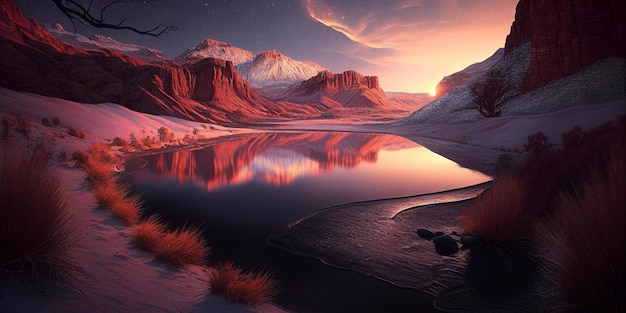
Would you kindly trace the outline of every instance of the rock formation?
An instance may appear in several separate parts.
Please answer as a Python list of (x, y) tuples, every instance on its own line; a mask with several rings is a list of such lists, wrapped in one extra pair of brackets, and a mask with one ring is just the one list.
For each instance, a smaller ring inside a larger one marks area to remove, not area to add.
[(316, 103), (328, 108), (351, 107), (370, 107), (385, 108), (390, 106), (389, 101), (380, 87), (376, 76), (364, 76), (352, 70), (349, 70), (339, 74), (335, 74), (329, 71), (322, 71), (315, 76), (297, 85), (286, 93), (285, 99), (299, 103)]
[(525, 79), (524, 90), (531, 90), (542, 86), (549, 82), (572, 74), (604, 58), (613, 57), (626, 58), (626, 1), (620, 0), (598, 0), (594, 1), (576, 0), (521, 0), (517, 6), (515, 19), (505, 45), (505, 55), (509, 53), (525, 42), (531, 41), (531, 51), (530, 68)]
[(143, 113), (172, 115), (181, 118), (204, 121), (229, 121), (235, 119), (255, 118), (269, 116), (294, 116), (320, 113), (316, 110), (305, 106), (292, 105), (287, 109), (278, 104), (265, 100), (238, 75), (231, 62), (214, 59), (204, 59), (188, 66), (182, 66), (173, 61), (156, 62), (148, 64), (140, 60), (112, 50), (87, 51), (64, 43), (58, 40), (34, 20), (26, 19), (11, 0), (0, 0), (0, 86), (19, 91), (29, 92), (86, 103), (114, 102)]

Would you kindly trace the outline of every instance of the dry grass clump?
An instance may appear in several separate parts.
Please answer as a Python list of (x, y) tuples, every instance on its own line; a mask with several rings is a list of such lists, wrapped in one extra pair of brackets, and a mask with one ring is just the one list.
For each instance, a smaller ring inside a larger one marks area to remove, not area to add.
[(273, 275), (267, 272), (247, 272), (230, 262), (226, 262), (217, 265), (210, 270), (211, 281), (210, 282), (212, 293), (222, 294), (227, 299), (233, 302), (237, 302), (252, 305), (266, 303), (270, 301), (277, 292), (277, 283)]
[(149, 251), (158, 259), (179, 267), (190, 264), (202, 265), (206, 264), (206, 257), (208, 253), (208, 248), (200, 230), (194, 227), (172, 231), (168, 231), (166, 225), (158, 217), (152, 216), (151, 217), (133, 227), (133, 233), (136, 245)]
[(86, 136), (84, 132), (80, 130), (73, 128), (69, 128), (67, 131), (68, 134), (75, 137), (82, 139), (84, 139)]
[(579, 183), (572, 192), (563, 192), (556, 198), (554, 214), (539, 232), (539, 241), (544, 244), (544, 252), (547, 265), (547, 275), (558, 284), (565, 306), (563, 311), (574, 312), (626, 312), (626, 249), (624, 243), (626, 239), (626, 211), (624, 207), (626, 200), (626, 148), (622, 142), (621, 147), (613, 150), (603, 166), (596, 166), (590, 171), (587, 179)]
[(526, 208), (524, 198), (524, 192), (522, 187), (516, 179), (504, 176), (496, 180), (492, 188), (479, 196), (472, 207), (468, 208), (460, 219), (463, 225), (463, 232), (483, 239), (496, 244), (518, 240), (526, 238), (532, 213)]
[(118, 184), (113, 181), (109, 182), (94, 184), (93, 189), (96, 199), (99, 205), (109, 211), (128, 225), (134, 225), (139, 219), (142, 202), (139, 196), (133, 195), (129, 195), (128, 187)]
[(71, 225), (71, 217), (67, 207), (67, 200), (62, 191), (59, 180), (52, 174), (48, 165), (39, 153), (9, 145), (0, 145), (0, 280), (35, 282), (44, 279), (64, 281), (71, 278), (72, 261), (69, 250), (76, 240)]

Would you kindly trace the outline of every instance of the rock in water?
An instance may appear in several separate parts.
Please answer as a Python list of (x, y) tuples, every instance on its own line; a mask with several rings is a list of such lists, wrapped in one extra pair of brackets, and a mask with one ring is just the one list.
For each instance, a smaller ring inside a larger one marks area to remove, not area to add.
[(427, 239), (432, 239), (435, 235), (434, 233), (428, 230), (419, 228), (421, 229), (417, 229), (417, 235), (422, 238)]
[(459, 251), (458, 245), (454, 239), (447, 235), (441, 235), (433, 238), (433, 243), (435, 244), (436, 252), (441, 255), (453, 255)]

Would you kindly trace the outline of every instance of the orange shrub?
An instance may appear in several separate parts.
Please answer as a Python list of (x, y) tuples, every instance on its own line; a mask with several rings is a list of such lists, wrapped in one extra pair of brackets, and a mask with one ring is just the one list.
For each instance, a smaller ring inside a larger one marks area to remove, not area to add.
[(613, 150), (603, 166), (595, 166), (588, 174), (588, 178), (577, 185), (572, 192), (563, 192), (559, 194), (555, 203), (555, 213), (538, 232), (538, 241), (544, 244), (543, 252), (549, 277), (558, 284), (566, 309), (583, 312), (626, 312), (626, 284), (624, 279), (626, 275), (626, 249), (624, 243), (626, 239), (626, 211), (624, 207), (626, 200), (626, 149), (623, 145), (617, 150)]
[(167, 262), (177, 267), (181, 267), (187, 264), (193, 264), (202, 265), (206, 264), (206, 258), (208, 251), (205, 241), (200, 230), (196, 228), (187, 228), (165, 233), (154, 251), (153, 251), (156, 258)]
[(132, 227), (132, 232), (135, 240), (135, 244), (139, 247), (147, 250), (151, 252), (155, 250), (158, 245), (159, 241), (165, 232), (168, 227), (156, 216), (154, 215)]
[(202, 265), (206, 264), (206, 257), (209, 250), (207, 246), (200, 230), (195, 227), (173, 231), (167, 231), (167, 227), (158, 217), (152, 216), (151, 217), (133, 227), (133, 233), (136, 245), (149, 251), (158, 259), (179, 267), (190, 264)]
[(71, 226), (71, 217), (67, 207), (66, 195), (62, 191), (59, 180), (52, 174), (47, 164), (40, 154), (14, 146), (0, 145), (0, 280), (23, 281), (36, 281), (41, 279), (64, 280), (70, 279), (74, 272), (70, 252), (70, 248), (77, 240)]
[(271, 300), (277, 291), (277, 283), (272, 274), (265, 272), (254, 273), (245, 271), (231, 262), (228, 262), (219, 264), (210, 270), (211, 281), (210, 282), (212, 293), (222, 294), (227, 299), (233, 302), (237, 302), (250, 305), (266, 303)]
[(117, 217), (121, 219), (125, 224), (130, 225), (135, 224), (138, 220), (140, 215), (141, 201), (139, 196), (129, 196), (128, 188), (119, 185), (113, 181), (108, 183), (98, 183), (93, 186), (93, 190), (98, 204), (103, 208), (109, 211)]
[(524, 192), (521, 186), (516, 179), (509, 177), (503, 177), (496, 180), (493, 186), (478, 197), (472, 207), (468, 208), (460, 219), (463, 225), (463, 232), (483, 239), (496, 244), (522, 239), (526, 236), (529, 229), (532, 213), (525, 207), (524, 200)]

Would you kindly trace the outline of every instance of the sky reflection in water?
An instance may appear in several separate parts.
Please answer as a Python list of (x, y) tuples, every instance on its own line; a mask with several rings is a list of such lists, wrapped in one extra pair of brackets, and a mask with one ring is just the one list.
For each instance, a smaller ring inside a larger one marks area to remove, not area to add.
[(419, 145), (401, 137), (383, 134), (308, 132), (304, 133), (267, 133), (233, 137), (213, 145), (192, 150), (183, 150), (148, 156), (134, 162), (142, 165), (127, 168), (134, 191), (142, 193), (150, 210), (157, 211), (171, 219), (184, 221), (208, 223), (216, 227), (228, 227), (229, 231), (238, 229), (244, 232), (253, 228), (260, 232), (255, 235), (270, 235), (283, 231), (288, 224), (307, 216), (317, 210), (340, 204), (376, 199), (398, 197), (443, 191), (485, 182), (491, 178), (478, 172), (463, 168)]
[[(216, 144), (192, 150), (184, 150), (154, 155), (132, 160), (126, 166), (133, 192), (142, 193), (147, 215), (157, 213), (174, 227), (198, 223), (203, 229), (212, 252), (211, 261), (229, 260), (251, 268), (263, 267), (275, 272), (283, 289), (277, 300), (279, 304), (307, 311), (316, 306), (322, 312), (335, 311), (380, 312), (379, 307), (407, 308), (397, 312), (413, 312), (418, 305), (416, 291), (402, 290), (364, 276), (327, 267), (316, 261), (292, 255), (266, 246), (265, 238), (285, 231), (289, 224), (305, 217), (317, 210), (344, 203), (374, 199), (396, 197), (435, 192), (472, 185), (489, 180), (488, 176), (463, 168), (417, 144), (401, 137), (379, 134), (307, 132), (309, 133), (267, 133), (233, 137)], [(336, 309), (338, 302), (352, 309)]]

